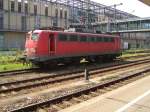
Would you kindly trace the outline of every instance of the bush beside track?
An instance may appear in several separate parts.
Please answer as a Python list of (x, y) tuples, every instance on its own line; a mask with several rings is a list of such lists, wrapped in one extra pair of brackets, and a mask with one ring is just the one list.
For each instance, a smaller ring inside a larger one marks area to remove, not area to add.
[(129, 50), (125, 50), (121, 53), (123, 54), (127, 54), (138, 53), (150, 53), (150, 49), (133, 49)]
[(32, 68), (32, 65), (30, 64), (24, 64), (22, 63), (24, 62), (20, 61), (20, 57), (21, 57), (23, 52), (21, 51), (0, 51), (0, 72), (6, 71), (17, 70), (24, 69), (28, 69)]

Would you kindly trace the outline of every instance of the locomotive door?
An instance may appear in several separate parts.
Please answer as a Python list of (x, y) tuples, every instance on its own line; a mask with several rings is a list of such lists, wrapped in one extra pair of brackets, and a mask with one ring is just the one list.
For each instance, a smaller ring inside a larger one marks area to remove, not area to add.
[(116, 38), (115, 41), (115, 50), (117, 50), (118, 46), (118, 38)]
[(119, 46), (119, 42), (118, 38), (114, 39), (116, 40), (115, 43), (115, 50), (118, 50)]
[(52, 55), (55, 53), (55, 41), (54, 34), (50, 34), (49, 37), (49, 54)]

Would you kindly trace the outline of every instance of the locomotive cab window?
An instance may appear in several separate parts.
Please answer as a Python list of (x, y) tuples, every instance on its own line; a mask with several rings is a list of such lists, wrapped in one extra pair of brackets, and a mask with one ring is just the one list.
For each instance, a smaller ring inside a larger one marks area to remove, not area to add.
[(31, 37), (32, 40), (38, 40), (39, 36), (39, 34), (37, 33), (33, 33)]
[(68, 39), (67, 40), (67, 35), (63, 34), (59, 34), (59, 40), (62, 41), (67, 41)]

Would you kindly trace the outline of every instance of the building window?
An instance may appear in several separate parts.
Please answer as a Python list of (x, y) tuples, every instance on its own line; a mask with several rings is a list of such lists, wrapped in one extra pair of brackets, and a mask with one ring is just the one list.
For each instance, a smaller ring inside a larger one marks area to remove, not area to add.
[(53, 20), (53, 26), (58, 26), (58, 20), (59, 19), (55, 18)]
[(18, 2), (18, 12), (21, 12), (21, 2)]
[(65, 19), (67, 19), (67, 11), (63, 12), (65, 13), (64, 16)]
[(3, 18), (3, 14), (0, 14), (0, 29), (3, 29), (4, 19)]
[(11, 11), (14, 12), (15, 10), (15, 2), (13, 1), (11, 1)]
[(34, 14), (37, 15), (37, 5), (34, 5)]
[(45, 16), (48, 16), (48, 7), (45, 7)]
[(25, 3), (25, 13), (28, 13), (28, 3)]
[(2, 11), (3, 7), (3, 0), (0, 0), (0, 8)]
[(26, 16), (22, 16), (21, 19), (21, 27), (23, 31), (26, 31), (27, 29), (27, 25)]
[(58, 17), (58, 9), (55, 9), (55, 16)]
[(4, 47), (4, 35), (2, 34), (0, 34), (0, 49), (3, 49)]
[(60, 18), (63, 18), (63, 10), (61, 8), (60, 13)]

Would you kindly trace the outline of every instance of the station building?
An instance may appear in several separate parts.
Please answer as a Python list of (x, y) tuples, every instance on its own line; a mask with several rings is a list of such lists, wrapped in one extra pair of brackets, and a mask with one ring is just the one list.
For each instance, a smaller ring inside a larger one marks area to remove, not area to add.
[(57, 4), (50, 2), (42, 0), (0, 0), (0, 50), (9, 50), (19, 48), (19, 49), (23, 49), (24, 48), (25, 38), (26, 32), (34, 29), (44, 27), (57, 26), (67, 28), (69, 24), (68, 22), (69, 15), (69, 11), (68, 7), (65, 6), (60, 4)]
[(97, 30), (103, 32), (101, 33), (106, 32), (108, 32), (114, 34), (119, 34), (121, 38), (122, 41), (122, 47), (124, 46), (123, 44), (125, 43), (129, 44), (128, 45), (129, 50), (131, 48), (150, 48), (149, 39), (150, 41), (150, 18), (131, 18), (133, 19), (128, 19), (120, 20), (105, 22), (93, 23), (93, 27)]
[(46, 27), (59, 26), (57, 27), (67, 28), (74, 23), (85, 24), (86, 24), (105, 21), (112, 21), (126, 19), (133, 18), (137, 18), (137, 17), (131, 14), (118, 10), (114, 7), (114, 8), (107, 6), (88, 0), (0, 0), (0, 50), (22, 49), (24, 49), (25, 38), (26, 32), (30, 31), (31, 30)]

